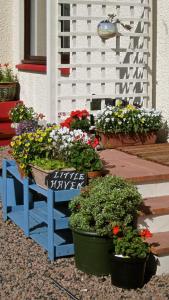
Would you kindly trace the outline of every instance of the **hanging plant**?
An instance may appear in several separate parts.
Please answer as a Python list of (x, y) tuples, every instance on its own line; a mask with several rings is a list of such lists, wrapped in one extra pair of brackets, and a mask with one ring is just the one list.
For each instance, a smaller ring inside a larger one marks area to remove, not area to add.
[(102, 21), (98, 24), (97, 29), (98, 34), (104, 42), (104, 40), (105, 40), (119, 35), (118, 28), (117, 24), (119, 24), (124, 28), (127, 30), (131, 30), (132, 27), (130, 25), (122, 23), (116, 16), (115, 14), (108, 14), (108, 18), (107, 19)]

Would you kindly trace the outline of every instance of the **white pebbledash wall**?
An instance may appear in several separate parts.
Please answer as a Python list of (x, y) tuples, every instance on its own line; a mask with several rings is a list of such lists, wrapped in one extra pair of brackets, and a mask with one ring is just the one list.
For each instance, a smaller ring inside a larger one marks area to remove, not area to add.
[(162, 112), (164, 116), (168, 121), (169, 123), (169, 1), (163, 0), (157, 0), (157, 42), (156, 40), (157, 45), (156, 70), (157, 68), (156, 75), (156, 108), (160, 110), (162, 110)]
[[(157, 92), (152, 95), (156, 94), (156, 98), (151, 99), (157, 109), (161, 109), (165, 118), (169, 121), (169, 111), (168, 107), (169, 89), (169, 1), (163, 0), (157, 0), (157, 17), (154, 14), (154, 23), (157, 22), (153, 27), (155, 31), (157, 27), (157, 35), (154, 31), (154, 44), (158, 46), (153, 48), (154, 54), (154, 62), (156, 62), (156, 69), (154, 64), (152, 67), (152, 73), (156, 72), (153, 77), (154, 81), (153, 89)], [(0, 6), (1, 10), (0, 15), (0, 63), (10, 62), (14, 65), (19, 64), (23, 56), (23, 0), (7, 0), (9, 1), (0, 0)], [(47, 83), (47, 74), (39, 74), (27, 72), (19, 72), (19, 80), (21, 87), (21, 99), (23, 99), (26, 105), (34, 107), (37, 112), (43, 112), (50, 120), (50, 110), (51, 112), (50, 104), (48, 100)], [(153, 0), (154, 4), (156, 0)], [(151, 67), (150, 72), (151, 74)]]
[(12, 62), (12, 37), (13, 33), (12, 28), (12, 15), (13, 9), (12, 11), (13, 4), (13, 0), (6, 1), (2, 0), (0, 0), (0, 63), (11, 62)]

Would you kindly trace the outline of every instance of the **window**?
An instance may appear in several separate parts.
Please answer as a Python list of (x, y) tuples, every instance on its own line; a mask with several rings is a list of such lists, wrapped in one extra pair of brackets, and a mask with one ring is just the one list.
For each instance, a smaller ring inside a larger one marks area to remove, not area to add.
[[(25, 32), (24, 43), (24, 58), (23, 63), (38, 64), (46, 64), (46, 0), (25, 0), (24, 3), (25, 4), (24, 9), (24, 22), (25, 20), (24, 28)], [(70, 4), (61, 4), (61, 16), (70, 16)], [(70, 32), (70, 20), (61, 20), (61, 32)], [(62, 36), (60, 41), (61, 45), (61, 48), (70, 48), (70, 37), (66, 36)], [(61, 64), (69, 64), (70, 60), (70, 52), (62, 52), (61, 55)]]
[(24, 51), (24, 63), (46, 64), (46, 0), (25, 0), (24, 16), (25, 18), (25, 30)]

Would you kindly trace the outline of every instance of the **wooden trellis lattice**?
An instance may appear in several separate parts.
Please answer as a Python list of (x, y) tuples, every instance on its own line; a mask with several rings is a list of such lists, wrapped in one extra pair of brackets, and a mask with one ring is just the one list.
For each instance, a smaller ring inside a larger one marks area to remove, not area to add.
[[(59, 59), (58, 70), (58, 91), (59, 111), (65, 111), (64, 107), (66, 107), (68, 112), (73, 109), (85, 107), (89, 109), (90, 105), (91, 99), (106, 98), (119, 98), (124, 99), (128, 98), (138, 100), (142, 99), (148, 106), (149, 94), (149, 87), (148, 68), (150, 56), (150, 35), (149, 28), (150, 22), (151, 0), (110, 1), (92, 0), (88, 1), (84, 0), (58, 0), (59, 10), (58, 22), (59, 24), (58, 39), (59, 43), (58, 52)], [(131, 32), (126, 31), (121, 27), (119, 28), (121, 35), (103, 42), (97, 34), (97, 24), (102, 20), (106, 18), (109, 13), (115, 13), (121, 21), (126, 22), (132, 26)], [(59, 70), (61, 68), (70, 68), (70, 75), (67, 77), (61, 77)], [(61, 62), (61, 58), (64, 53), (69, 53), (69, 64)], [(63, 8), (65, 4), (69, 9), (69, 13), (63, 15)], [(67, 39), (67, 45), (65, 48), (63, 41)], [(64, 22), (67, 22), (67, 27), (64, 31)]]

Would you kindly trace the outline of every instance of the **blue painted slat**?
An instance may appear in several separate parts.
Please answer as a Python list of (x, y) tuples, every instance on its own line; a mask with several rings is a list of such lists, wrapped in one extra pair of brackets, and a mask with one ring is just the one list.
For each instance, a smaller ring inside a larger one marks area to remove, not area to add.
[[(30, 237), (43, 247), (46, 250), (48, 250), (48, 232), (47, 227), (41, 227), (43, 228), (38, 228), (36, 229), (31, 232), (30, 233)], [(59, 245), (65, 242), (61, 237), (58, 237), (55, 233), (54, 235), (54, 249), (59, 247)], [(56, 254), (55, 257), (56, 259)]]
[(44, 189), (41, 187), (35, 184), (30, 184), (29, 187), (30, 189), (36, 191), (37, 193), (41, 193), (40, 194), (45, 196), (46, 198), (48, 194), (48, 190)]
[(72, 243), (73, 244), (62, 245), (55, 247), (55, 257), (62, 257), (72, 255), (74, 254), (74, 244)]
[(24, 217), (24, 211), (23, 206), (21, 206), (15, 210), (14, 208), (9, 214), (8, 212), (8, 217), (18, 226), (22, 229), (24, 230), (24, 225), (25, 227), (24, 222), (25, 224)]
[(80, 194), (80, 190), (75, 189), (73, 190), (68, 190), (54, 191), (55, 195), (55, 201), (56, 203), (61, 202), (66, 202), (68, 201), (77, 195), (79, 195)]
[(53, 191), (49, 189), (48, 192), (47, 203), (48, 221), (48, 257), (52, 260), (54, 260), (54, 208), (54, 196)]
[(3, 206), (2, 204), (3, 218), (5, 222), (7, 219), (7, 161), (5, 158), (3, 161), (3, 165), (2, 176), (3, 180), (2, 183), (3, 181), (2, 196), (2, 202)]
[(14, 165), (10, 166), (8, 166), (7, 169), (8, 172), (16, 178), (19, 182), (23, 183), (23, 178), (21, 177), (19, 172), (18, 171), (17, 167)]
[(29, 226), (30, 228), (29, 223), (29, 196), (28, 183), (28, 179), (26, 178), (24, 178), (23, 183), (24, 190), (23, 194), (24, 202), (24, 226), (25, 224), (24, 228), (24, 232), (27, 237), (29, 236)]
[(2, 182), (2, 176), (0, 176), (0, 203), (2, 200), (2, 189), (3, 185)]

